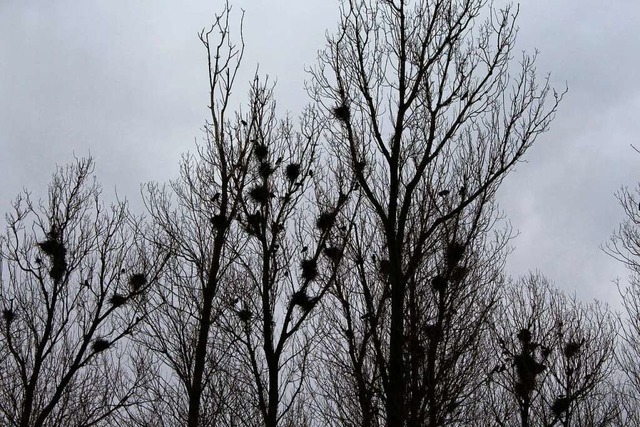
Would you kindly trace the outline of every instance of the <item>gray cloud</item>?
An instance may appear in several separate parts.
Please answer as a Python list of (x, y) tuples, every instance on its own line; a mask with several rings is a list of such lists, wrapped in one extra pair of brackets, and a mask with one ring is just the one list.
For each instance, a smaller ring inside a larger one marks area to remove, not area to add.
[[(203, 50), (196, 37), (197, 31), (211, 23), (216, 9), (212, 2), (194, 1), (184, 6), (169, 2), (46, 2), (10, 0), (0, 3), (0, 149), (1, 209), (7, 211), (9, 202), (23, 186), (42, 192), (56, 163), (65, 164), (75, 155), (93, 154), (97, 160), (98, 174), (110, 197), (115, 187), (137, 205), (139, 183), (151, 180), (164, 181), (176, 175), (179, 154), (192, 148), (206, 117), (207, 87)], [(499, 194), (501, 205), (519, 235), (507, 269), (515, 275), (538, 268), (563, 288), (576, 291), (580, 297), (617, 301), (611, 279), (627, 272), (598, 249), (623, 217), (613, 194), (621, 185), (637, 183), (640, 157), (629, 146), (639, 133), (640, 96), (637, 83), (640, 5), (630, 1), (539, 0), (521, 5), (519, 47), (528, 51), (539, 48), (538, 68), (541, 73), (551, 72), (551, 82), (561, 90), (567, 82), (570, 91), (551, 129), (532, 149), (526, 159), (506, 181)], [(238, 81), (248, 82), (259, 62), (261, 72), (278, 79), (276, 93), (281, 111), (298, 112), (306, 102), (303, 67), (313, 65), (317, 50), (323, 46), (325, 30), (336, 28), (337, 3), (322, 1), (288, 1), (258, 2), (246, 0), (235, 3), (235, 10), (245, 9), (246, 61)], [(245, 83), (234, 94), (240, 103), (247, 88)]]

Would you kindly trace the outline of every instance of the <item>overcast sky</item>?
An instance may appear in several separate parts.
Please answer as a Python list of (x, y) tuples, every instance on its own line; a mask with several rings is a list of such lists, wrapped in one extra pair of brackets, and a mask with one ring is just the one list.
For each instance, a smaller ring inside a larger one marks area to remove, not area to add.
[[(222, 1), (82, 1), (0, 0), (0, 181), (0, 209), (6, 213), (10, 201), (24, 187), (42, 195), (55, 167), (91, 153), (97, 160), (97, 173), (108, 197), (125, 196), (139, 209), (139, 184), (150, 180), (163, 181), (175, 177), (180, 154), (193, 148), (206, 117), (207, 87), (204, 51), (196, 36), (198, 31), (211, 23)], [(561, 90), (567, 84), (570, 90), (549, 132), (542, 136), (500, 191), (500, 206), (518, 234), (507, 268), (515, 276), (537, 268), (560, 287), (586, 299), (596, 298), (616, 304), (617, 294), (612, 279), (627, 276), (623, 268), (599, 249), (623, 218), (614, 194), (622, 185), (635, 185), (640, 179), (640, 156), (629, 145), (638, 145), (640, 97), (637, 75), (640, 67), (640, 3), (635, 0), (530, 0), (520, 6), (518, 43), (521, 50), (539, 49), (538, 69), (541, 74), (551, 73), (551, 82)], [(303, 89), (306, 67), (314, 64), (317, 50), (324, 45), (325, 30), (335, 28), (339, 2), (328, 0), (232, 1), (236, 15), (245, 9), (245, 60), (240, 81), (248, 81), (259, 63), (261, 72), (278, 79), (276, 94), (280, 110), (296, 116), (307, 101)], [(237, 95), (245, 95), (247, 85), (240, 85)]]

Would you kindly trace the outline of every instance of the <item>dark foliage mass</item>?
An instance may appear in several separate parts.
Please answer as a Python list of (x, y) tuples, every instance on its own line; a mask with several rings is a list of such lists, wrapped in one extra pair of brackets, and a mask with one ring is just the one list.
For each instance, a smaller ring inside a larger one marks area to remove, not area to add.
[(79, 426), (247, 427), (640, 426), (640, 282), (640, 190), (623, 189), (618, 196), (628, 218), (604, 249), (632, 269), (629, 287), (619, 283), (628, 317), (620, 318), (600, 302), (585, 303), (558, 290), (541, 273), (510, 279), (503, 272), (512, 237), (494, 200), (499, 186), (539, 136), (549, 128), (563, 95), (536, 77), (535, 56), (515, 57), (517, 7), (498, 8), (483, 0), (439, 1), (347, 1), (342, 2), (336, 33), (328, 35), (306, 87), (311, 102), (298, 119), (277, 117), (272, 83), (255, 75), (245, 106), (232, 105), (244, 52), (244, 38), (232, 35), (230, 5), (199, 35), (206, 52), (210, 101), (203, 142), (180, 162), (180, 177), (168, 185), (150, 183), (144, 186), (145, 215), (132, 214), (125, 202), (105, 206), (89, 158), (55, 172), (45, 201), (37, 202), (26, 192), (17, 198), (0, 242), (0, 425), (14, 427)]

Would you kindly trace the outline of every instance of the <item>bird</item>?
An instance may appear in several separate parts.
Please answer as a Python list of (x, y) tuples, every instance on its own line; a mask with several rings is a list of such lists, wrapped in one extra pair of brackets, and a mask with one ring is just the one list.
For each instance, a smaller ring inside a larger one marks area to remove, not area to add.
[(241, 120), (241, 124), (244, 126), (247, 126), (248, 124), (245, 120)]
[(304, 253), (308, 251), (308, 246), (303, 246), (302, 251), (301, 249), (301, 253)]

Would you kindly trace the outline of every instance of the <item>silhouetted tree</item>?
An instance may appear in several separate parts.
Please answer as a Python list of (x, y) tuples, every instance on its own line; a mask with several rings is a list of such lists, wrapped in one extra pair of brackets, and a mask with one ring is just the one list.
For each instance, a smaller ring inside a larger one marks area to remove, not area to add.
[(624, 264), (629, 270), (628, 284), (625, 286), (618, 282), (618, 287), (625, 312), (623, 319), (620, 344), (617, 354), (617, 358), (626, 380), (624, 384), (623, 392), (624, 400), (623, 404), (627, 425), (640, 424), (640, 369), (638, 364), (640, 360), (640, 183), (634, 188), (623, 187), (616, 195), (625, 215), (625, 220), (613, 234), (609, 242), (604, 247), (605, 252)]
[(7, 215), (7, 232), (0, 241), (0, 259), (4, 263), (0, 288), (0, 307), (3, 313), (0, 329), (0, 422), (3, 426), (88, 426), (115, 423), (128, 406), (138, 404), (142, 398), (141, 387), (148, 379), (149, 372), (145, 366), (146, 357), (138, 353), (128, 337), (138, 332), (138, 325), (144, 317), (144, 307), (149, 287), (154, 285), (162, 262), (136, 240), (125, 202), (106, 207), (101, 201), (101, 189), (92, 177), (94, 162), (90, 159), (78, 159), (72, 166), (58, 168), (49, 187), (47, 202), (37, 203), (26, 191), (13, 202), (13, 212)]
[[(250, 105), (249, 117), (232, 116), (230, 97), (244, 52), (244, 43), (236, 44), (230, 39), (230, 8), (227, 4), (210, 29), (200, 33), (200, 39), (207, 53), (209, 84), (209, 120), (204, 129), (205, 140), (195, 154), (184, 155), (180, 168), (180, 176), (167, 187), (151, 184), (145, 186), (144, 197), (151, 223), (146, 233), (147, 240), (169, 257), (168, 267), (161, 283), (151, 297), (152, 308), (145, 329), (144, 343), (154, 354), (158, 368), (156, 384), (150, 391), (152, 397), (146, 406), (131, 417), (141, 426), (150, 421), (155, 425), (200, 427), (224, 425), (224, 414), (237, 409), (236, 416), (251, 419), (251, 410), (234, 408), (235, 400), (229, 397), (240, 390), (242, 384), (233, 380), (237, 367), (220, 328), (215, 325), (227, 306), (225, 301), (232, 278), (228, 273), (233, 268), (235, 251), (241, 242), (242, 228), (255, 226), (242, 211), (242, 191), (247, 190), (248, 165), (252, 154), (251, 136), (257, 125), (254, 106)], [(252, 313), (239, 308), (240, 317), (249, 320)]]
[(341, 243), (330, 239), (333, 221), (346, 197), (335, 194), (323, 204), (325, 212), (312, 213), (317, 209), (308, 199), (313, 182), (313, 169), (316, 165), (318, 141), (322, 125), (311, 108), (302, 115), (300, 129), (296, 130), (290, 120), (276, 119), (272, 87), (256, 78), (251, 85), (247, 113), (230, 118), (230, 96), (242, 58), (243, 45), (236, 46), (230, 40), (229, 5), (210, 30), (199, 35), (209, 59), (210, 120), (205, 129), (207, 141), (199, 147), (197, 154), (183, 157), (180, 178), (168, 189), (152, 184), (146, 187), (146, 203), (153, 224), (147, 235), (149, 242), (161, 246), (170, 259), (162, 284), (153, 295), (153, 308), (146, 326), (146, 343), (163, 367), (147, 408), (132, 416), (139, 424), (155, 416), (155, 422), (167, 425), (212, 426), (276, 426), (294, 422), (303, 406), (297, 401), (305, 384), (307, 359), (313, 335), (306, 325), (330, 283), (335, 263), (324, 260), (323, 250), (329, 242), (336, 248)]
[(556, 290), (545, 278), (539, 275), (532, 275), (509, 285), (502, 294), (500, 308), (496, 311), (494, 345), (495, 359), (487, 378), (490, 390), (484, 403), (488, 414), (483, 425), (510, 426), (581, 426), (611, 425), (619, 419), (619, 401), (608, 398), (616, 395), (614, 384), (614, 359), (617, 319), (606, 307), (598, 303), (585, 304)]
[[(309, 193), (320, 174), (312, 172), (317, 165), (317, 145), (321, 127), (313, 110), (306, 110), (301, 119), (301, 130), (295, 130), (290, 120), (278, 121), (275, 115), (275, 105), (271, 88), (255, 80), (251, 94), (252, 110), (250, 139), (253, 145), (253, 155), (248, 165), (249, 172), (243, 185), (248, 191), (240, 189), (244, 235), (232, 249), (235, 273), (240, 279), (232, 282), (230, 299), (233, 303), (222, 317), (230, 342), (237, 343), (232, 350), (251, 378), (242, 399), (246, 407), (257, 408), (262, 417), (255, 425), (276, 427), (303, 417), (300, 399), (305, 389), (309, 353), (317, 339), (311, 320), (331, 282), (336, 265), (335, 259), (328, 260), (323, 254), (326, 247), (340, 248), (343, 241), (335, 238), (334, 227), (340, 209), (346, 200), (346, 193), (324, 193), (317, 205), (309, 201), (313, 196)], [(260, 188), (266, 197), (254, 197), (254, 188)], [(251, 313), (250, 317), (240, 315), (239, 307)]]
[[(482, 0), (448, 1), (345, 1), (337, 34), (330, 37), (312, 74), (311, 95), (318, 104), (324, 106), (329, 124), (328, 143), (337, 175), (357, 184), (362, 199), (350, 239), (349, 270), (335, 291), (341, 312), (333, 317), (336, 362), (331, 365), (331, 379), (350, 379), (351, 393), (328, 393), (325, 414), (334, 416), (330, 422), (339, 425), (435, 426), (457, 421), (466, 402), (479, 386), (482, 354), (476, 345), (486, 337), (486, 319), (494, 302), (491, 296), (499, 275), (491, 266), (485, 276), (479, 265), (492, 261), (481, 251), (497, 215), (493, 212), (493, 196), (499, 184), (540, 134), (546, 131), (562, 96), (554, 93), (549, 104), (550, 87), (536, 78), (533, 57), (523, 55), (517, 75), (512, 74), (516, 11), (510, 7), (498, 11)], [(333, 408), (345, 404), (354, 406), (351, 414)], [(481, 13), (489, 18), (479, 23)], [(498, 239), (498, 249), (505, 239)]]
[[(434, 251), (410, 283), (406, 312), (407, 331), (406, 374), (409, 379), (407, 409), (409, 422), (420, 425), (427, 422), (427, 416), (433, 412), (437, 422), (472, 422), (476, 396), (485, 378), (483, 374), (490, 359), (486, 349), (489, 321), (498, 298), (508, 230), (501, 231), (491, 240), (486, 232), (494, 212), (488, 204), (483, 206), (483, 216), (450, 222), (434, 243)], [(320, 415), (329, 423), (358, 426), (363, 425), (375, 426), (384, 424), (382, 392), (385, 376), (383, 368), (388, 348), (384, 341), (386, 333), (384, 326), (388, 321), (388, 260), (379, 256), (385, 251), (376, 230), (367, 225), (366, 213), (360, 213), (350, 232), (351, 240), (344, 250), (344, 258), (331, 293), (334, 302), (324, 311), (326, 329), (325, 350), (317, 365), (319, 383), (322, 394)]]

